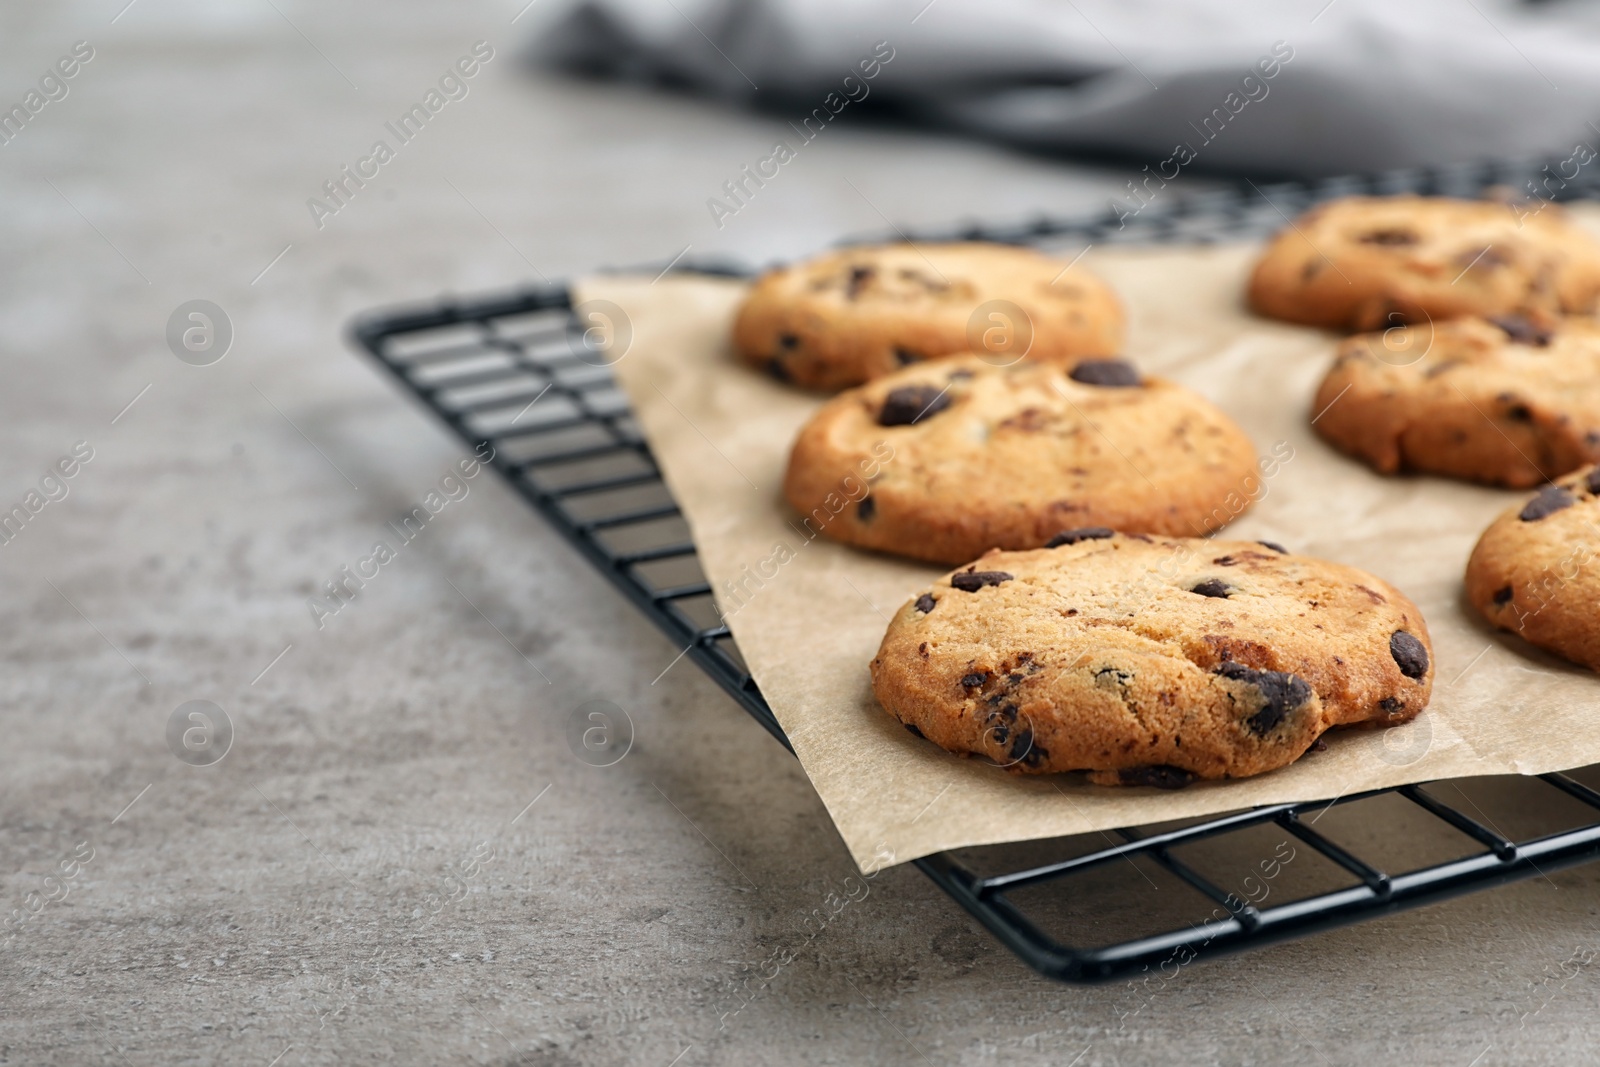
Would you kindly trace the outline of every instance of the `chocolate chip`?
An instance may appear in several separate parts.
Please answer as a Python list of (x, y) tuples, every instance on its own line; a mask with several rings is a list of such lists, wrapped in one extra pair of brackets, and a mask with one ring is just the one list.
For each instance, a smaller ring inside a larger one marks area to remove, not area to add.
[(798, 347), (800, 339), (796, 334), (790, 333), (779, 334), (778, 343), (780, 347), (786, 350), (792, 350)]
[(1396, 631), (1392, 636), (1390, 642), (1391, 654), (1402, 674), (1416, 680), (1422, 679), (1428, 670), (1429, 660), (1426, 649), (1420, 640), (1405, 631)]
[(1525, 404), (1514, 404), (1506, 412), (1508, 418), (1513, 421), (1524, 422), (1532, 422), (1532, 412)]
[(1013, 736), (1008, 753), (1008, 758), (1013, 761), (1023, 760), (1027, 757), (1034, 757), (1032, 762), (1038, 762), (1038, 758), (1033, 751), (1033, 735), (1030, 727), (1025, 726)]
[(903, 725), (908, 732), (919, 738), (924, 738), (925, 736), (921, 730), (914, 724), (908, 723), (903, 723)]
[(857, 506), (857, 517), (859, 521), (866, 522), (870, 522), (875, 516), (876, 506), (874, 498), (869, 495), (860, 500)]
[(1487, 320), (1507, 334), (1508, 338), (1515, 343), (1541, 347), (1547, 346), (1552, 338), (1554, 331), (1533, 321), (1525, 315), (1517, 314), (1509, 314), (1501, 316), (1491, 316)]
[(1010, 723), (1015, 721), (1014, 713), (1008, 721), (1001, 721), (991, 718), (989, 733), (996, 744), (1005, 745), (1011, 735), (1011, 728)]
[(1001, 571), (968, 571), (955, 574), (951, 579), (951, 585), (955, 588), (965, 592), (972, 593), (985, 586), (993, 585), (997, 586), (1003, 582), (1013, 579), (1013, 574)]
[(1288, 550), (1280, 544), (1270, 541), (1261, 540), (1257, 542), (1259, 544), (1281, 554), (1289, 554)]
[(1114, 536), (1114, 531), (1105, 527), (1088, 527), (1063, 531), (1057, 534), (1046, 543), (1045, 548), (1052, 548), (1075, 544), (1085, 540), (1104, 539)]
[(1394, 697), (1390, 696), (1382, 699), (1379, 703), (1380, 708), (1386, 715), (1391, 716), (1397, 715), (1404, 707), (1404, 702)]
[(992, 724), (1003, 720), (1007, 722), (1015, 722), (1018, 712), (1017, 706), (1012, 703), (1003, 703), (1009, 695), (1004, 688), (987, 698), (990, 708), (988, 715), (988, 722)]
[(1148, 786), (1160, 789), (1179, 789), (1191, 783), (1196, 778), (1193, 773), (1182, 768), (1168, 765), (1149, 766), (1123, 769), (1118, 772), (1122, 784)]
[(1536, 521), (1573, 505), (1576, 501), (1575, 497), (1567, 490), (1559, 486), (1552, 484), (1544, 487), (1518, 514), (1521, 521)]
[(1368, 232), (1359, 238), (1361, 243), (1392, 247), (1406, 246), (1418, 243), (1420, 239), (1416, 233), (1402, 228), (1388, 228)]
[(1133, 679), (1133, 672), (1110, 666), (1097, 669), (1094, 673), (1096, 684), (1103, 686), (1126, 687)]
[(786, 367), (780, 358), (774, 357), (767, 362), (765, 366), (767, 371), (771, 376), (779, 381), (787, 383), (791, 381), (791, 377)]
[(1328, 746), (1324, 739), (1319, 736), (1313, 743), (1307, 751), (1310, 752), (1322, 752), (1327, 750)]
[(1102, 387), (1132, 387), (1141, 385), (1142, 381), (1137, 369), (1131, 364), (1123, 360), (1107, 359), (1105, 360), (1089, 360), (1079, 363), (1069, 371), (1068, 377), (1083, 384)]
[(1600, 495), (1600, 466), (1589, 472), (1584, 482), (1585, 489), (1592, 495)]
[(1502, 606), (1511, 600), (1514, 595), (1514, 588), (1510, 584), (1495, 591), (1493, 595), (1493, 603), (1497, 606)]
[(877, 419), (880, 426), (912, 425), (926, 417), (939, 413), (949, 406), (950, 398), (947, 391), (938, 389), (930, 385), (912, 385), (897, 388), (890, 391), (885, 398)]
[(1228, 598), (1230, 590), (1226, 583), (1219, 579), (1212, 578), (1203, 581), (1192, 587), (1190, 591), (1203, 596), (1213, 598)]
[(896, 346), (893, 350), (894, 357), (898, 365), (905, 366), (922, 359), (918, 354), (907, 349)]
[(1222, 677), (1252, 685), (1262, 694), (1263, 706), (1246, 721), (1246, 725), (1256, 734), (1265, 734), (1277, 726), (1291, 711), (1302, 706), (1310, 699), (1312, 691), (1308, 683), (1297, 675), (1284, 672), (1254, 670), (1236, 662), (1226, 662), (1215, 672)]
[(847, 285), (846, 294), (847, 299), (854, 301), (858, 297), (862, 289), (875, 275), (875, 268), (868, 266), (855, 266), (851, 268)]
[(986, 672), (974, 672), (966, 675), (961, 679), (960, 684), (963, 688), (979, 688), (983, 686), (987, 680), (989, 676)]
[(924, 594), (919, 597), (915, 603), (915, 608), (920, 612), (924, 614), (930, 613), (936, 605), (937, 601), (929, 594)]

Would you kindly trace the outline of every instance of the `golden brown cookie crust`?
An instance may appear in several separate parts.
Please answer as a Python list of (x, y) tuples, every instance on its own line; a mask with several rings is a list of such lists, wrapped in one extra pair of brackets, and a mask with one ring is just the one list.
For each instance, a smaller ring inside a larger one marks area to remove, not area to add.
[[(783, 490), (810, 530), (845, 542), (934, 562), (969, 561), (991, 548), (1040, 548), (1063, 530), (1093, 526), (1161, 534), (1204, 535), (1220, 528), (1247, 509), (1264, 491), (1255, 450), (1241, 429), (1209, 401), (1171, 382), (1143, 377), (1123, 361), (1087, 361), (1070, 371), (1034, 362), (999, 368), (971, 355), (921, 364), (846, 392), (824, 404), (801, 431), (791, 453)], [(1122, 385), (1091, 385), (1071, 377), (1130, 382)]]
[(1542, 320), (1506, 315), (1495, 320), (1465, 319), (1367, 334), (1344, 341), (1310, 408), (1316, 430), (1331, 444), (1385, 474), (1414, 470), (1516, 488), (1533, 486), (1600, 459), (1600, 325), (1589, 319)]
[(1021, 773), (1089, 770), (1100, 784), (1181, 785), (1194, 778), (1231, 778), (1263, 773), (1292, 763), (1331, 727), (1358, 724), (1391, 725), (1411, 720), (1430, 700), (1433, 652), (1423, 618), (1414, 604), (1386, 582), (1355, 568), (1295, 555), (1262, 543), (1113, 535), (1042, 550), (991, 553), (922, 590), (894, 616), (871, 668), (874, 692), (885, 709), (908, 728), (953, 753), (983, 756)]
[(1337, 330), (1360, 331), (1472, 315), (1593, 313), (1600, 298), (1600, 241), (1571, 223), (1559, 207), (1547, 204), (1536, 212), (1523, 211), (1505, 203), (1405, 196), (1385, 198), (1352, 197), (1324, 204), (1304, 214), (1272, 241), (1255, 267), (1249, 286), (1249, 304), (1259, 315)]
[(974, 242), (954, 244), (866, 246), (831, 253), (765, 274), (754, 284), (736, 317), (732, 339), (740, 359), (787, 382), (830, 392), (881, 377), (915, 362), (972, 350), (1067, 365), (1082, 357), (1117, 355), (1124, 340), (1124, 315), (1111, 288), (1083, 268), (1027, 248)]
[(1568, 475), (1505, 510), (1483, 533), (1470, 556), (1464, 577), (1468, 599), (1485, 619), (1498, 628), (1591, 669), (1600, 670), (1600, 468), (1591, 467)]

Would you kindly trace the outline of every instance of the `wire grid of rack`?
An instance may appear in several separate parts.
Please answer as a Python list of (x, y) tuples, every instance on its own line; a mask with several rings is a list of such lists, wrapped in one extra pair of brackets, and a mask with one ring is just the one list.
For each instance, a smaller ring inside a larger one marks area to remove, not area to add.
[[(1029, 966), (1057, 980), (1092, 982), (1281, 941), (1600, 858), (1600, 794), (1574, 772), (1513, 781), (1475, 780), (1407, 786), (1324, 801), (1276, 805), (1170, 826), (930, 855), (914, 863)], [(787, 749), (789, 742), (720, 620), (683, 520), (614, 380), (562, 287), (545, 288), (369, 314), (352, 325), (355, 342), (470, 447), (493, 446), (493, 467), (605, 577)], [(1341, 195), (1405, 193), (1474, 196), (1495, 185), (1523, 188), (1540, 163), (1489, 164), (1302, 184), (1244, 185), (1141, 210), (1076, 220), (1039, 219), (1015, 226), (963, 225), (916, 240), (973, 239), (1052, 246), (1064, 244), (1208, 242), (1270, 233), (1313, 202)], [(1187, 888), (1210, 914), (1126, 906), (1132, 875)], [(1559, 826), (1525, 824), (1528, 812), (1548, 812), (1554, 796), (1570, 806)], [(1552, 198), (1600, 197), (1600, 182), (1567, 180)], [(1374, 804), (1388, 807), (1385, 816), (1339, 820), (1337, 812)], [(1515, 798), (1496, 820), (1484, 808), (1530, 787), (1547, 795)], [(1446, 848), (1406, 821), (1420, 817), (1455, 843)], [(1382, 827), (1422, 846), (1397, 856)], [(1076, 948), (1054, 930), (1063, 924), (1097, 943)], [(738, 267), (680, 267), (740, 275)], [(1317, 862), (1293, 864), (1303, 845)]]

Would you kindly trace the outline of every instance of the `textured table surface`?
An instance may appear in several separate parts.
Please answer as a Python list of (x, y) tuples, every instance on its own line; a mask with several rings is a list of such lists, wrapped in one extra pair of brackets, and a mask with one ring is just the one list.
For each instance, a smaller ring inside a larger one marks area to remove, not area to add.
[[(482, 476), (319, 630), (306, 599), (364, 556), (465, 454), (342, 341), (349, 317), (372, 306), (572, 275), (597, 266), (726, 253), (758, 262), (807, 251), (852, 231), (1099, 208), (1128, 175), (1065, 166), (922, 133), (841, 122), (718, 229), (704, 202), (787, 131), (782, 117), (537, 74), (516, 58), (537, 11), (513, 24), (520, 2), (314, 4), (287, 0), (98, 0), (11, 7), (0, 43), (0, 101), (9, 107), (80, 40), (94, 55), (1, 151), (0, 504), (44, 503), (0, 552), (4, 743), (0, 748), (0, 895), (12, 922), (0, 952), (0, 1063), (489, 1063), (498, 1064), (1005, 1063), (1571, 1063), (1591, 1057), (1596, 1031), (1597, 874), (1584, 868), (1179, 974), (1144, 990), (1061, 988), (1029, 973), (912, 869), (893, 869), (810, 942), (801, 924), (854, 869), (795, 762), (689, 665), (664, 641), (505, 489)], [(482, 39), (494, 58), (319, 229), (306, 205)], [(563, 735), (572, 708), (594, 698), (628, 709), (637, 741), (621, 763), (599, 770), (575, 759)], [(205, 367), (177, 360), (165, 336), (173, 310), (195, 298), (221, 306), (235, 333), (226, 357)], [(168, 744), (175, 708), (198, 699), (222, 708), (235, 737), (221, 762), (190, 766)], [(744, 1009), (740, 987), (760, 960), (797, 941), (805, 947)], [(69, 479), (40, 481), (74, 446), (93, 455)]]

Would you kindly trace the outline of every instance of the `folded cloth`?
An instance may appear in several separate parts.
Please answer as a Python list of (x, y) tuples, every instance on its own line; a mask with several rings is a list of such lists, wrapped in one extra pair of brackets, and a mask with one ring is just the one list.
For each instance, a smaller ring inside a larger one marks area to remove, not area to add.
[(1581, 143), (1585, 164), (1600, 145), (1600, 11), (1578, 1), (1532, 4), (1501, 0), (571, 0), (550, 17), (533, 53), (547, 63), (594, 73), (661, 80), (803, 117), (845, 98), (893, 104), (931, 122), (1045, 151), (1130, 157), (1157, 170), (1187, 166), (1303, 177), (1508, 157), (1571, 156)]

